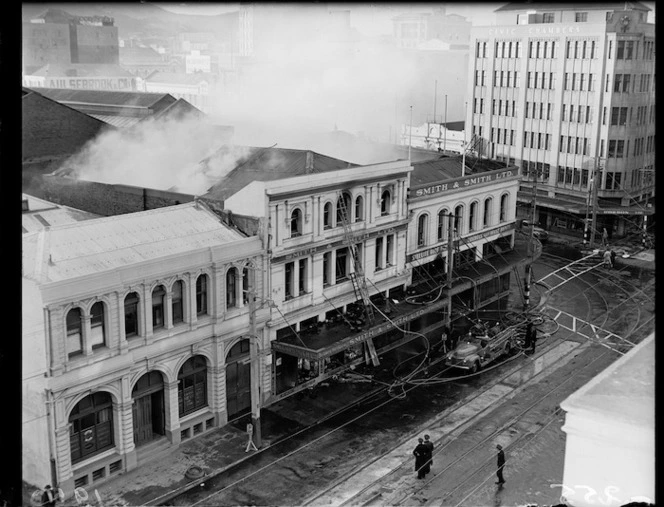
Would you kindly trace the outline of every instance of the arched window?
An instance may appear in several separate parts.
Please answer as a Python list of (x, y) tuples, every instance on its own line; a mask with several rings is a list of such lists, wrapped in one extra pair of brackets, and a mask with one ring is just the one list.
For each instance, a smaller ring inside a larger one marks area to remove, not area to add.
[(152, 297), (152, 320), (153, 329), (163, 328), (165, 323), (164, 301), (166, 293), (163, 285), (159, 285), (153, 290)]
[(69, 358), (83, 353), (82, 328), (82, 314), (80, 308), (72, 308), (67, 314), (66, 321), (67, 333), (66, 348)]
[(355, 222), (359, 222), (364, 220), (364, 208), (363, 197), (360, 195), (358, 195), (355, 201)]
[(243, 304), (247, 304), (249, 300), (249, 269), (245, 267), (242, 272), (242, 296)]
[(492, 198), (487, 198), (484, 203), (484, 206), (483, 225), (485, 227), (491, 226)]
[(196, 285), (196, 311), (197, 315), (203, 315), (208, 313), (208, 277), (206, 274), (202, 274), (197, 278)]
[(351, 222), (351, 217), (350, 215), (351, 211), (350, 207), (351, 203), (351, 199), (350, 195), (344, 192), (341, 197), (339, 197), (337, 201), (336, 222), (337, 226), (343, 225), (344, 220), (347, 224)]
[(71, 461), (76, 463), (84, 459), (113, 447), (113, 418), (112, 399), (109, 393), (103, 392), (97, 392), (82, 399), (74, 408), (69, 416)]
[(509, 194), (505, 194), (501, 196), (500, 207), (500, 222), (502, 222), (506, 221), (507, 217), (508, 195)]
[(323, 218), (323, 223), (324, 229), (328, 229), (332, 228), (332, 203), (329, 202), (324, 205)]
[(446, 238), (447, 234), (447, 226), (448, 228), (447, 220), (448, 216), (448, 212), (445, 208), (445, 210), (441, 210), (438, 214), (437, 237), (438, 241), (442, 241)]
[(125, 297), (124, 304), (125, 332), (125, 337), (128, 338), (134, 336), (138, 336), (139, 332), (138, 320), (139, 302), (139, 298), (137, 292), (132, 292)]
[(207, 367), (205, 358), (199, 355), (191, 358), (184, 363), (178, 375), (178, 400), (179, 416), (182, 417), (207, 406)]
[(381, 195), (381, 216), (387, 215), (390, 213), (391, 203), (391, 194), (389, 190), (384, 190)]
[(476, 229), (477, 211), (477, 202), (473, 202), (470, 204), (469, 213), (469, 227), (468, 229), (470, 233), (470, 231), (474, 231)]
[(183, 309), (183, 283), (180, 279), (173, 284), (172, 293), (172, 320), (173, 324), (183, 322), (184, 318)]
[(418, 217), (417, 239), (417, 243), (418, 247), (425, 246), (427, 239), (428, 214), (423, 214)]
[(461, 235), (463, 232), (462, 228), (463, 222), (463, 205), (458, 205), (455, 209), (454, 225), (454, 229), (456, 234)]
[(302, 213), (299, 208), (295, 208), (292, 212), (291, 217), (290, 227), (291, 237), (297, 237), (302, 235)]
[(93, 304), (91, 311), (91, 332), (90, 341), (92, 349), (93, 349), (105, 346), (105, 320), (104, 303), (100, 301)]
[(226, 277), (226, 298), (227, 308), (232, 308), (237, 306), (237, 272), (236, 268), (232, 268), (228, 270)]

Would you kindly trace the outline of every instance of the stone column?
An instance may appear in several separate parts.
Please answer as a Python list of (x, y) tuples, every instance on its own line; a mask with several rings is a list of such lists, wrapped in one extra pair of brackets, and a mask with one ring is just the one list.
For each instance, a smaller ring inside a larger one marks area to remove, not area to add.
[[(188, 280), (186, 293), (188, 294), (187, 301), (187, 307), (189, 318), (187, 321), (192, 329), (196, 329), (197, 317), (196, 298), (197, 276), (195, 276), (191, 273), (187, 273), (187, 280)], [(214, 283), (209, 284), (214, 286)]]
[(142, 292), (143, 292), (140, 306), (142, 315), (139, 315), (139, 318), (141, 334), (146, 342), (148, 338), (152, 337), (153, 333), (152, 312), (152, 294), (148, 286), (144, 286)]
[(219, 357), (220, 364), (208, 367), (208, 373), (210, 376), (210, 382), (211, 388), (209, 403), (214, 415), (215, 422), (215, 426), (224, 426), (227, 422), (226, 389), (226, 371), (224, 354), (222, 353)]
[(177, 380), (171, 382), (164, 382), (164, 401), (165, 423), (165, 432), (168, 439), (172, 445), (179, 445), (181, 440), (180, 429), (180, 422), (178, 402), (178, 389), (179, 381)]
[(164, 306), (165, 325), (166, 329), (173, 329), (172, 301), (172, 289), (167, 289)]
[(126, 338), (125, 319), (124, 305), (124, 301), (120, 293), (116, 293), (117, 307), (117, 323), (119, 347), (121, 354), (126, 354), (128, 351), (128, 343)]
[(82, 319), (83, 323), (82, 330), (82, 346), (83, 354), (87, 356), (92, 355), (91, 332), (91, 316), (87, 310), (82, 310)]
[(121, 401), (120, 403), (114, 404), (114, 424), (118, 424), (119, 441), (116, 442), (116, 446), (125, 459), (125, 467), (127, 471), (134, 469), (137, 465), (137, 461), (136, 450), (134, 440), (133, 399), (129, 398)]

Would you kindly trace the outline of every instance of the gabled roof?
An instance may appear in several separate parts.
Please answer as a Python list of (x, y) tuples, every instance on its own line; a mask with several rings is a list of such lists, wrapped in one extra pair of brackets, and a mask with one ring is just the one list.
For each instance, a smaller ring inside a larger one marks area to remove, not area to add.
[(593, 10), (608, 11), (637, 10), (650, 11), (651, 9), (645, 5), (639, 2), (590, 2), (574, 3), (552, 2), (518, 2), (514, 3), (509, 3), (498, 8), (493, 12), (516, 11), (524, 11), (528, 10), (543, 11), (559, 10), (568, 11)]
[(114, 270), (133, 264), (157, 260), (170, 256), (231, 243), (246, 238), (242, 234), (222, 223), (218, 216), (202, 203), (193, 202), (147, 211), (113, 216), (46, 228), (39, 232), (25, 234), (23, 238), (23, 276), (41, 283), (55, 282)]
[(55, 101), (67, 104), (90, 104), (110, 106), (117, 106), (147, 108), (152, 108), (158, 103), (166, 98), (166, 102), (172, 103), (177, 100), (168, 94), (164, 93), (155, 93), (112, 91), (74, 89), (43, 88), (33, 87), (32, 90)]
[[(223, 201), (237, 192), (253, 181), (273, 181), (291, 177), (326, 172), (353, 167), (357, 165), (346, 161), (319, 154), (311, 151), (270, 147), (263, 148), (226, 145), (200, 164), (206, 166), (204, 172), (209, 172), (208, 167), (224, 161), (233, 160), (232, 169), (208, 190), (203, 197)], [(314, 167), (307, 168), (307, 158)]]

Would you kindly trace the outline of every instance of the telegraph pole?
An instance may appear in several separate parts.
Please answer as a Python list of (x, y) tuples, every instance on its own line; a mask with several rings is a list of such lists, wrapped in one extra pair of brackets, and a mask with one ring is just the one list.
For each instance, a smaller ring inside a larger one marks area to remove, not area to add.
[(447, 126), (446, 128), (447, 120), (447, 93), (445, 96), (445, 106), (444, 123), (444, 127), (443, 148), (443, 152), (447, 151), (446, 150), (446, 146)]
[(592, 195), (592, 221), (590, 241), (590, 248), (594, 248), (597, 223), (597, 204), (598, 188), (601, 183), (601, 168), (598, 161), (596, 159), (594, 170), (593, 182)]
[(448, 299), (447, 324), (450, 333), (451, 335), (451, 325), (452, 303), (452, 294), (451, 296), (452, 284), (453, 258), (454, 222), (455, 215), (448, 214), (448, 231), (447, 254), (447, 277)]
[(253, 286), (248, 292), (249, 319), (251, 336), (250, 345), (250, 355), (251, 359), (250, 366), (250, 371), (251, 379), (250, 383), (251, 395), (251, 417), (253, 428), (253, 440), (256, 447), (260, 448), (262, 444), (262, 440), (260, 416), (260, 359), (259, 340), (256, 331), (256, 296)]

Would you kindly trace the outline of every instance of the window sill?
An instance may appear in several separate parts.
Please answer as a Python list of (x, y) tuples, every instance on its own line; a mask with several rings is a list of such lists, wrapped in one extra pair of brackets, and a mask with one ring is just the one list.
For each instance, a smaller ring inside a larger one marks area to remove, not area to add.
[(84, 469), (102, 460), (117, 456), (118, 457), (122, 456), (117, 450), (115, 446), (111, 448), (89, 457), (72, 465), (72, 471), (75, 473), (82, 469)]
[(210, 407), (206, 405), (206, 406), (202, 407), (194, 412), (188, 414), (184, 416), (178, 417), (181, 425), (192, 421), (202, 416), (208, 417), (213, 415), (212, 411)]

